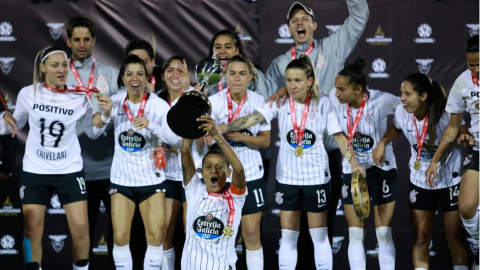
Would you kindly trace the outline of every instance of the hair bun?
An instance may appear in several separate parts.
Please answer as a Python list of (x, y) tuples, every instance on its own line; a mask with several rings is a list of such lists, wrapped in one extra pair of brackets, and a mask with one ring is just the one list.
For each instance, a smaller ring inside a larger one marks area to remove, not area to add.
[(354, 61), (354, 66), (361, 68), (365, 67), (365, 60), (359, 57)]

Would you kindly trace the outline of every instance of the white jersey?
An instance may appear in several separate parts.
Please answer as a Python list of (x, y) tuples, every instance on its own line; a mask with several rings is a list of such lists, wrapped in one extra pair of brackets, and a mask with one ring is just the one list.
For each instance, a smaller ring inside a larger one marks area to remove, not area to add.
[[(325, 149), (323, 139), (325, 130), (328, 129), (328, 136), (342, 131), (334, 114), (333, 108), (328, 98), (323, 97), (318, 100), (318, 105), (314, 106), (315, 100), (311, 100), (304, 134), (302, 140), (302, 144), (304, 148), (304, 154), (300, 157), (295, 155), (295, 150), (297, 146), (294, 134), (289, 102), (286, 102), (279, 108), (275, 105), (271, 107), (266, 103), (256, 109), (264, 116), (266, 122), (270, 123), (274, 117), (278, 117), (278, 124), (280, 140), (280, 146), (277, 163), (276, 172), (277, 181), (283, 184), (300, 186), (317, 185), (325, 184), (329, 182), (331, 178), (329, 168), (328, 156)], [(300, 127), (304, 104), (294, 102), (295, 112), (297, 119), (297, 126)]]
[[(166, 178), (167, 180), (178, 181), (183, 181), (182, 171), (181, 167), (181, 163), (180, 148), (176, 147), (172, 147), (171, 145), (166, 144), (164, 150), (166, 161), (166, 166), (164, 170), (165, 172)], [(169, 109), (173, 106), (178, 102), (179, 98), (178, 98), (171, 102), (171, 105), (169, 105)], [(158, 96), (164, 100), (161, 96)]]
[(445, 110), (450, 113), (462, 113), (465, 111), (470, 113), (471, 119), (469, 131), (474, 138), (475, 139), (475, 143), (472, 150), (479, 151), (479, 87), (474, 84), (472, 80), (472, 73), (470, 70), (466, 70), (457, 78), (449, 94), (446, 108)]
[(185, 188), (185, 193), (188, 206), (187, 210), (186, 227), (186, 238), (182, 256), (181, 269), (188, 270), (208, 269), (223, 270), (236, 269), (235, 265), (237, 258), (235, 247), (235, 243), (242, 215), (242, 209), (245, 202), (248, 191), (241, 195), (231, 194), (234, 202), (235, 212), (232, 226), (234, 233), (232, 237), (227, 237), (223, 235), (223, 230), (227, 224), (229, 209), (227, 201), (221, 197), (212, 197), (207, 191), (205, 185), (198, 176), (198, 174), (194, 174), (193, 178)]
[[(127, 91), (112, 96), (113, 105), (112, 114), (112, 120), (114, 121), (115, 135), (115, 152), (111, 172), (111, 182), (123, 186), (137, 187), (154, 185), (162, 183), (166, 179), (163, 169), (159, 169), (154, 166), (154, 159), (150, 159), (150, 154), (154, 151), (154, 147), (163, 142), (178, 148), (181, 142), (181, 138), (175, 135), (169, 128), (166, 120), (166, 116), (169, 109), (169, 105), (154, 94), (149, 94), (144, 111), (143, 116), (149, 120), (149, 127), (138, 130), (128, 118), (123, 108), (124, 101), (127, 95)], [(126, 104), (135, 119), (137, 116), (141, 103), (134, 104), (127, 99)]]
[[(407, 112), (402, 103), (396, 107), (394, 124), (397, 129), (401, 129), (407, 138), (411, 146), (411, 157), (409, 161), (410, 175), (410, 179), (411, 183), (418, 187), (425, 189), (440, 189), (450, 187), (459, 183), (461, 179), (460, 174), (462, 166), (462, 156), (460, 150), (456, 147), (450, 150), (437, 164), (437, 179), (434, 188), (430, 188), (426, 183), (426, 177), (425, 175), (431, 160), (442, 139), (442, 135), (447, 127), (450, 119), (450, 114), (445, 112), (440, 119), (436, 129), (436, 138), (433, 146), (429, 147), (427, 145), (429, 137), (427, 132), (420, 154), (420, 160), (421, 166), (419, 170), (415, 170), (413, 165), (417, 157), (417, 137), (413, 119), (413, 114)], [(426, 119), (419, 121), (416, 119), (418, 134), (420, 137)]]
[[(236, 153), (245, 170), (245, 177), (247, 182), (257, 180), (263, 177), (264, 173), (262, 157), (258, 149), (249, 147), (243, 143), (228, 142)], [(211, 116), (214, 120), (216, 124), (228, 124), (228, 104), (226, 96), (227, 91), (221, 91), (210, 97), (209, 98), (210, 102), (212, 105), (212, 111)], [(253, 91), (247, 90), (247, 98), (238, 116), (238, 118), (251, 114), (261, 105), (265, 104), (265, 98)], [(239, 132), (249, 136), (257, 136), (260, 131), (268, 131), (271, 129), (269, 124), (263, 122), (252, 126)], [(232, 108), (234, 114), (238, 108), (238, 104), (232, 101)]]
[[(363, 114), (360, 119), (356, 132), (352, 140), (351, 144), (355, 152), (355, 156), (359, 165), (367, 169), (376, 166), (385, 171), (396, 168), (396, 161), (393, 152), (392, 144), (390, 143), (385, 146), (385, 161), (383, 165), (379, 166), (374, 163), (372, 156), (373, 151), (379, 142), (383, 137), (388, 128), (387, 124), (388, 116), (394, 114), (396, 108), (400, 103), (400, 99), (389, 93), (383, 92), (376, 90), (369, 90), (370, 96), (364, 106)], [(337, 118), (341, 125), (341, 129), (348, 138), (347, 119), (347, 104), (341, 104), (335, 95), (336, 91), (332, 89), (330, 93), (330, 99), (334, 105)], [(351, 163), (344, 158), (342, 159), (343, 173), (347, 174), (351, 173)], [(352, 126), (357, 114), (358, 110), (350, 106)]]
[[(28, 121), (30, 128), (26, 142), (25, 153), (23, 161), (23, 170), (27, 172), (38, 174), (66, 174), (81, 171), (83, 167), (80, 147), (76, 133), (76, 123), (80, 122), (85, 132), (90, 138), (95, 139), (102, 134), (104, 129), (98, 129), (93, 126), (92, 121), (92, 108), (85, 93), (55, 93), (43, 87), (43, 84), (38, 84), (36, 93), (35, 95), (33, 85), (22, 88), (18, 95), (16, 108), (13, 115), (17, 122), (18, 130), (22, 129)], [(0, 134), (12, 133), (11, 127), (5, 129), (5, 125), (0, 125)]]

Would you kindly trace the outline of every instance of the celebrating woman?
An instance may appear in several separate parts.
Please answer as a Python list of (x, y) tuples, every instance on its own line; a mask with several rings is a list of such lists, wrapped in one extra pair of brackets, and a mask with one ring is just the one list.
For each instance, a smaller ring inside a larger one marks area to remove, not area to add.
[[(386, 145), (386, 154), (378, 164), (374, 163), (374, 149), (387, 129), (387, 121), (388, 115), (394, 114), (395, 109), (400, 102), (398, 98), (388, 93), (372, 90), (367, 90), (365, 74), (363, 70), (365, 63), (363, 59), (357, 58), (354, 65), (348, 65), (338, 73), (335, 79), (336, 90), (330, 91), (330, 99), (334, 105), (337, 118), (341, 124), (341, 128), (348, 138), (348, 149), (353, 151), (359, 165), (366, 169), (366, 176), (371, 203), (374, 207), (376, 234), (379, 246), (379, 263), (382, 270), (395, 268), (395, 249), (392, 238), (391, 223), (395, 206), (397, 181), (396, 177), (397, 173), (395, 159), (391, 144)], [(350, 155), (343, 159), (343, 176), (342, 195), (345, 214), (349, 228), (349, 239), (348, 256), (351, 269), (366, 269), (366, 256), (363, 242), (365, 221), (358, 218), (354, 210), (352, 195), (352, 172), (356, 171), (349, 164)]]
[[(266, 209), (266, 185), (264, 177), (264, 170), (259, 149), (268, 147), (270, 143), (270, 126), (265, 123), (260, 123), (238, 132), (229, 133), (224, 135), (227, 141), (237, 154), (244, 167), (247, 186), (249, 193), (242, 211), (242, 235), (246, 248), (246, 262), (248, 270), (263, 269), (263, 251), (260, 236), (260, 225), (262, 216), (262, 212)], [(219, 92), (209, 98), (212, 105), (212, 111), (211, 115), (216, 124), (229, 123), (252, 112), (265, 103), (265, 99), (260, 95), (246, 88), (250, 85), (255, 85), (255, 68), (249, 59), (244, 56), (238, 55), (229, 59), (226, 68), (226, 75), (229, 88), (225, 91)]]
[[(23, 128), (28, 121), (30, 128), (26, 143), (26, 149), (23, 161), (23, 171), (21, 177), (20, 197), (22, 201), (22, 210), (24, 217), (24, 250), (27, 270), (36, 270), (40, 269), (42, 257), (42, 240), (45, 216), (46, 210), (52, 195), (52, 191), (55, 191), (66, 213), (69, 228), (72, 238), (73, 270), (88, 270), (89, 245), (89, 234), (87, 208), (87, 197), (83, 169), (83, 163), (76, 131), (77, 121), (81, 124), (88, 137), (95, 139), (103, 133), (104, 128), (98, 129), (93, 126), (92, 120), (93, 116), (88, 97), (84, 93), (89, 91), (82, 87), (69, 86), (65, 84), (68, 73), (68, 59), (66, 53), (56, 46), (50, 46), (37, 53), (34, 66), (33, 85), (25, 87), (19, 92), (16, 109), (13, 115), (8, 112), (2, 114), (6, 125), (0, 125), (0, 134), (12, 133), (14, 137), (18, 130)], [(109, 122), (112, 106), (112, 102), (109, 97), (102, 95), (98, 97), (100, 107), (103, 111), (101, 118), (104, 122)]]
[(462, 229), (460, 216), (458, 212), (458, 196), (461, 177), (460, 176), (462, 156), (458, 148), (451, 149), (437, 164), (437, 180), (434, 187), (427, 186), (425, 179), (425, 173), (431, 159), (440, 143), (441, 137), (448, 125), (450, 114), (445, 112), (447, 97), (443, 88), (439, 83), (433, 80), (426, 75), (419, 73), (415, 73), (406, 77), (401, 86), (401, 104), (396, 108), (394, 125), (389, 128), (384, 137), (377, 145), (378, 153), (384, 151), (385, 146), (391, 142), (403, 132), (410, 143), (412, 155), (409, 162), (410, 174), (410, 211), (411, 221), (414, 232), (414, 246), (412, 252), (414, 268), (418, 270), (424, 270), (429, 268), (429, 247), (432, 237), (432, 229), (436, 211), (441, 204), (443, 212), (446, 236), (452, 255), (452, 260), (455, 270), (467, 270), (467, 253), (462, 243)]
[(323, 142), (323, 135), (326, 130), (329, 135), (334, 137), (341, 147), (342, 153), (346, 154), (346, 139), (341, 130), (328, 98), (319, 98), (319, 87), (315, 75), (313, 64), (308, 56), (303, 56), (290, 62), (286, 69), (286, 80), (287, 90), (290, 96), (289, 102), (284, 104), (279, 108), (265, 104), (259, 107), (252, 113), (227, 124), (219, 125), (219, 130), (223, 133), (243, 130), (264, 121), (268, 123), (278, 116), (280, 139), (280, 147), (277, 165), (277, 183), (275, 200), (280, 210), (280, 218), (282, 230), (282, 239), (279, 252), (279, 261), (280, 269), (295, 269), (297, 260), (297, 243), (299, 235), (301, 211), (306, 211), (314, 248), (315, 262), (318, 269), (332, 269), (332, 253), (327, 234), (327, 206), (329, 202), (329, 186), (330, 174), (328, 166), (328, 157)]
[(160, 269), (163, 257), (163, 244), (165, 233), (165, 174), (162, 168), (158, 168), (149, 157), (156, 146), (165, 143), (176, 147), (180, 147), (180, 139), (171, 131), (166, 123), (166, 114), (169, 108), (168, 104), (153, 94), (146, 92), (147, 85), (147, 70), (143, 61), (137, 55), (129, 55), (123, 60), (118, 81), (119, 88), (126, 87), (127, 91), (113, 96), (112, 99), (114, 104), (112, 113), (115, 131), (115, 153), (111, 171), (111, 184), (110, 191), (111, 197), (114, 240), (113, 256), (116, 269), (132, 270), (132, 259), (129, 247), (131, 226), (136, 204), (138, 204), (145, 228), (147, 246), (144, 263), (144, 270)]

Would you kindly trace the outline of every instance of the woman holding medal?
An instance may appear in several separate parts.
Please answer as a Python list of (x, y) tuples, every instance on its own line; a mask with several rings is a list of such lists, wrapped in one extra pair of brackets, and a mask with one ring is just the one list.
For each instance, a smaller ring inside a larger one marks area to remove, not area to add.
[(126, 87), (127, 91), (113, 96), (113, 116), (115, 132), (115, 152), (111, 172), (111, 182), (110, 191), (112, 203), (112, 218), (114, 238), (113, 256), (116, 269), (132, 270), (132, 259), (129, 247), (131, 226), (136, 204), (138, 204), (145, 228), (147, 245), (144, 263), (144, 270), (160, 269), (163, 257), (163, 242), (165, 234), (165, 174), (163, 170), (156, 167), (149, 157), (155, 146), (164, 143), (178, 147), (181, 139), (170, 130), (166, 122), (166, 114), (169, 108), (168, 104), (155, 95), (146, 92), (147, 76), (147, 70), (143, 61), (137, 55), (129, 55), (123, 61), (118, 80), (118, 87)]
[(282, 231), (282, 239), (279, 252), (279, 263), (280, 269), (295, 269), (297, 261), (297, 243), (299, 235), (301, 211), (306, 211), (314, 248), (315, 263), (318, 269), (332, 269), (332, 253), (327, 233), (327, 209), (329, 201), (329, 186), (330, 176), (327, 153), (323, 144), (323, 133), (328, 130), (328, 135), (334, 136), (345, 156), (347, 141), (341, 130), (328, 98), (319, 97), (319, 87), (316, 78), (313, 64), (308, 56), (302, 56), (290, 62), (286, 69), (286, 85), (290, 97), (289, 102), (284, 104), (279, 108), (275, 106), (271, 107), (266, 103), (259, 107), (251, 114), (240, 118), (232, 122), (217, 126), (221, 133), (226, 133), (242, 130), (262, 122), (270, 123), (274, 118), (278, 116), (280, 137), (280, 147), (277, 165), (277, 173), (276, 202), (280, 209), (280, 216)]
[[(264, 177), (264, 170), (259, 148), (267, 148), (270, 144), (270, 125), (266, 123), (260, 123), (242, 131), (224, 134), (227, 141), (237, 154), (244, 167), (247, 186), (249, 193), (242, 211), (242, 235), (246, 250), (246, 262), (248, 270), (263, 269), (264, 264), (263, 255), (263, 251), (261, 241), (260, 228), (262, 213), (266, 208), (266, 183)], [(229, 59), (226, 68), (226, 76), (229, 87), (226, 91), (221, 91), (209, 98), (212, 105), (212, 111), (211, 115), (217, 125), (231, 122), (254, 111), (256, 108), (265, 103), (265, 99), (260, 95), (248, 89), (248, 85), (255, 85), (256, 80), (255, 75), (255, 68), (249, 59), (240, 55), (236, 55)]]
[(444, 111), (447, 103), (447, 97), (443, 88), (439, 83), (433, 80), (426, 75), (419, 73), (415, 73), (406, 77), (401, 86), (401, 104), (396, 107), (394, 125), (389, 128), (384, 137), (378, 144), (376, 154), (383, 156), (385, 146), (403, 133), (410, 143), (412, 156), (409, 162), (410, 172), (410, 213), (412, 225), (414, 232), (413, 262), (415, 270), (424, 270), (429, 268), (429, 245), (432, 238), (432, 229), (436, 211), (440, 203), (444, 214), (445, 230), (449, 246), (452, 253), (453, 270), (468, 270), (467, 263), (467, 253), (462, 243), (462, 226), (460, 216), (458, 212), (458, 196), (461, 177), (462, 156), (458, 148), (450, 149), (441, 161), (437, 161), (437, 180), (434, 187), (429, 187), (425, 180), (425, 173), (436, 150), (441, 141), (441, 137), (448, 125), (450, 114)]
[[(391, 144), (386, 145), (386, 155), (377, 165), (374, 161), (374, 149), (387, 130), (387, 116), (394, 114), (396, 108), (400, 103), (399, 99), (391, 94), (374, 90), (367, 90), (365, 74), (363, 70), (365, 63), (363, 59), (357, 58), (354, 65), (348, 65), (338, 73), (335, 79), (335, 90), (330, 91), (330, 99), (334, 105), (336, 116), (344, 133), (348, 135), (348, 149), (353, 151), (360, 166), (366, 169), (366, 173), (362, 173), (367, 179), (369, 193), (374, 210), (376, 233), (379, 246), (379, 263), (382, 270), (395, 268), (395, 249), (392, 238), (391, 223), (395, 206), (397, 181), (396, 176), (397, 172), (394, 154)], [(349, 239), (348, 256), (351, 269), (366, 269), (366, 256), (363, 242), (364, 238), (364, 220), (358, 218), (353, 207), (352, 191), (352, 172), (357, 171), (349, 164), (349, 160), (354, 157), (347, 151), (347, 156), (343, 160), (343, 178), (342, 195), (345, 214), (349, 227)]]
[[(207, 132), (217, 142), (219, 149), (212, 148), (203, 158), (201, 175), (203, 180), (198, 176), (191, 149), (193, 140), (183, 139), (181, 150), (181, 154), (183, 177), (183, 184), (188, 205), (186, 239), (183, 251), (181, 264), (183, 270), (211, 269), (234, 270), (237, 257), (235, 250), (235, 241), (241, 219), (242, 209), (248, 194), (245, 179), (244, 167), (233, 150), (218, 132), (212, 117), (204, 115), (196, 120), (204, 123), (199, 127)], [(232, 179), (230, 187), (226, 187), (225, 183), (230, 174)]]
[[(89, 263), (89, 233), (87, 209), (87, 193), (85, 184), (81, 151), (76, 131), (77, 123), (80, 123), (89, 138), (96, 139), (104, 132), (105, 128), (96, 129), (93, 125), (92, 120), (93, 116), (90, 102), (87, 95), (90, 91), (82, 86), (65, 85), (68, 74), (68, 61), (67, 54), (57, 46), (51, 46), (39, 51), (35, 59), (33, 85), (25, 87), (18, 94), (16, 110), (13, 115), (7, 111), (1, 114), (6, 125), (0, 125), (0, 134), (12, 133), (13, 137), (28, 121), (30, 128), (27, 139), (21, 179), (20, 197), (22, 201), (22, 210), (24, 217), (24, 246), (26, 269), (31, 270), (41, 269), (42, 253), (42, 239), (46, 209), (50, 202), (53, 190), (57, 193), (61, 204), (65, 210), (72, 239), (73, 270), (87, 270)], [(101, 119), (107, 124), (110, 120), (112, 100), (103, 94), (99, 99), (99, 105), (102, 110)]]

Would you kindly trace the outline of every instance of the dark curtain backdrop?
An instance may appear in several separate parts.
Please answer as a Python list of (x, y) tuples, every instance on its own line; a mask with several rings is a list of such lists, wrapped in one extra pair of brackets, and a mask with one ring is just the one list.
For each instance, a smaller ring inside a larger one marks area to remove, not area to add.
[[(122, 61), (124, 48), (128, 41), (134, 38), (146, 39), (152, 43), (156, 51), (156, 64), (160, 66), (163, 60), (173, 55), (182, 55), (190, 62), (193, 81), (193, 65), (208, 55), (210, 40), (214, 33), (225, 28), (235, 29), (240, 34), (247, 54), (266, 71), (274, 58), (288, 50), (293, 42), (286, 28), (286, 12), (293, 1), (281, 0), (246, 1), (232, 0), (199, 1), (147, 0), (138, 1), (122, 0), (95, 1), (79, 0), (33, 0), (29, 1), (1, 0), (0, 7), (0, 90), (7, 98), (12, 107), (16, 102), (16, 96), (22, 87), (31, 84), (34, 58), (39, 50), (50, 45), (58, 45), (66, 49), (64, 25), (72, 17), (82, 15), (90, 18), (97, 24), (97, 37), (94, 55), (98, 59), (118, 68)], [(348, 61), (360, 56), (367, 61), (368, 84), (370, 88), (390, 92), (398, 96), (402, 79), (410, 73), (423, 72), (443, 84), (448, 92), (456, 78), (466, 67), (463, 45), (471, 35), (478, 34), (479, 22), (479, 2), (467, 0), (369, 0), (370, 17), (365, 31)], [(23, 222), (19, 194), (19, 176), (27, 133), (26, 128), (18, 134), (19, 146), (16, 170), (11, 180), (0, 183), (0, 270), (22, 269)], [(410, 154), (408, 142), (403, 138), (393, 143), (397, 160), (399, 188), (393, 224), (393, 233), (397, 254), (397, 269), (413, 269), (411, 254), (413, 239), (408, 208), (408, 191), (409, 173), (407, 164)], [(47, 211), (43, 244), (43, 269), (71, 269), (71, 242), (64, 213), (54, 195)], [(277, 269), (277, 255), (280, 233), (279, 213), (274, 204), (276, 153), (278, 148), (274, 147), (268, 183), (268, 210), (264, 212), (263, 240), (265, 259), (265, 269)], [(333, 34), (349, 15), (345, 0), (306, 0), (302, 2), (312, 7), (318, 22), (318, 28), (314, 35), (318, 39)], [(450, 252), (445, 238), (442, 213), (439, 209), (433, 230), (433, 241), (430, 247), (431, 269), (452, 269)], [(339, 202), (333, 245), (335, 269), (348, 269), (347, 247), (349, 231)], [(109, 220), (105, 211), (102, 207), (94, 243), (94, 259), (104, 263), (98, 269), (106, 269), (106, 232)], [(378, 269), (378, 247), (372, 217), (367, 224), (365, 243), (368, 269)], [(465, 232), (465, 243), (469, 252), (479, 247)], [(299, 269), (308, 269), (313, 257), (299, 262)], [(309, 247), (300, 246), (300, 254)], [(243, 269), (244, 264), (239, 264), (239, 269)]]

